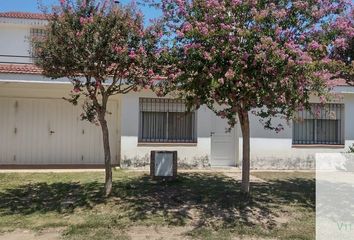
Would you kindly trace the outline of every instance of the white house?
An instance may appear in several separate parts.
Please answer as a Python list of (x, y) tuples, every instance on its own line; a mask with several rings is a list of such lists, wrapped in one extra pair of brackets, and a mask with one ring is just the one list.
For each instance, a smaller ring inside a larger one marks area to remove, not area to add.
[[(29, 36), (43, 33), (42, 29), (46, 22), (42, 14), (8, 12), (0, 14), (0, 168), (19, 168), (98, 167), (103, 165), (103, 151), (100, 128), (80, 119), (81, 107), (74, 106), (62, 99), (73, 89), (67, 79), (52, 80), (41, 75), (41, 71), (33, 65), (30, 52), (31, 48)], [(204, 106), (195, 112), (184, 114), (184, 103), (170, 98), (157, 98), (150, 90), (137, 93), (114, 96), (108, 105), (111, 113), (108, 117), (113, 164), (125, 167), (136, 167), (149, 165), (150, 150), (178, 150), (178, 165), (188, 167), (229, 166), (239, 166), (242, 155), (242, 136), (238, 125), (230, 132), (226, 132), (227, 124)], [(354, 87), (342, 86), (335, 89), (343, 95), (343, 100), (328, 105), (331, 115), (323, 109), (321, 118), (316, 119), (305, 113), (300, 113), (305, 120), (300, 123), (284, 124), (285, 130), (279, 133), (265, 130), (256, 117), (251, 117), (251, 160), (253, 168), (268, 168), (289, 169), (310, 168), (314, 167), (314, 152), (345, 152), (354, 141)]]

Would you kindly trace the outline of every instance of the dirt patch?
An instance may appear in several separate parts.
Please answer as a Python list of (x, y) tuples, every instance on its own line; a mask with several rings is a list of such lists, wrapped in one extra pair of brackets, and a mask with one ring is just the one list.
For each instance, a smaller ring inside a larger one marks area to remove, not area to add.
[[(127, 230), (127, 235), (133, 240), (161, 240), (165, 239), (174, 240), (190, 240), (194, 238), (188, 236), (188, 232), (192, 231), (194, 229), (191, 227), (158, 227), (150, 226), (152, 227), (140, 226), (135, 226), (137, 227), (132, 227)], [(259, 238), (243, 236), (241, 239), (239, 236), (231, 236), (231, 240), (236, 240), (277, 240), (272, 238)]]
[[(232, 178), (238, 181), (241, 181), (242, 177), (242, 173), (240, 172), (236, 172), (226, 171), (221, 173), (224, 173), (222, 174), (228, 177)], [(265, 181), (263, 179), (256, 177), (252, 175), (250, 175), (250, 182), (257, 183), (264, 183)]]
[(62, 229), (47, 229), (40, 232), (36, 232), (27, 230), (19, 230), (19, 229), (12, 232), (2, 233), (0, 235), (0, 240), (60, 240), (61, 233)]
[[(161, 240), (165, 239), (174, 240), (188, 240), (192, 239), (188, 234), (188, 232), (192, 231), (193, 227), (188, 226), (184, 227), (150, 226), (135, 226), (126, 230), (126, 236), (133, 240)], [(22, 230), (19, 229), (12, 232), (4, 233), (0, 234), (0, 240), (61, 240), (61, 233), (62, 229), (48, 229), (39, 233), (34, 231)], [(247, 237), (232, 236), (231, 239), (234, 240), (261, 240), (261, 238)], [(265, 240), (276, 240), (268, 238)]]
[(141, 226), (135, 226), (137, 227), (132, 227), (127, 230), (127, 233), (129, 237), (133, 240), (147, 240), (145, 239), (154, 240), (168, 239), (171, 240), (182, 240), (191, 239), (185, 235), (194, 228), (190, 227), (159, 227), (153, 226), (149, 227)]

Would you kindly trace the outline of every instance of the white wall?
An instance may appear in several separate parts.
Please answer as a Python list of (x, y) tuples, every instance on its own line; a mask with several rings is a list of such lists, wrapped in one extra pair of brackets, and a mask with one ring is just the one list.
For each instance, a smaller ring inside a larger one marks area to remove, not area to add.
[[(328, 146), (318, 147), (298, 146), (296, 147), (292, 145), (292, 123), (287, 124), (284, 120), (279, 119), (279, 123), (282, 123), (285, 129), (277, 134), (275, 131), (264, 129), (263, 125), (259, 122), (259, 118), (251, 114), (251, 164), (253, 169), (305, 169), (314, 168), (314, 154), (321, 152), (345, 152), (354, 142), (354, 124), (350, 124), (354, 115), (354, 94), (349, 93), (344, 94), (345, 112), (345, 147), (334, 147)], [(180, 145), (163, 145), (151, 144), (139, 145), (138, 141), (139, 111), (139, 97), (157, 97), (148, 91), (142, 93), (134, 93), (122, 96), (121, 123), (122, 134), (121, 137), (121, 158), (122, 162), (127, 161), (134, 166), (143, 166), (149, 163), (150, 150), (177, 150), (179, 155), (180, 162), (200, 166), (202, 161), (206, 157), (210, 160), (210, 151), (211, 141), (210, 137), (212, 112), (204, 107), (198, 111), (198, 143), (195, 145), (184, 146)], [(235, 143), (235, 149), (239, 150), (236, 159), (237, 165), (241, 165), (242, 153), (242, 135), (239, 125), (236, 126), (237, 139)]]
[[(68, 83), (12, 82), (0, 81), (0, 130), (0, 164), (22, 164), (26, 165), (37, 164), (103, 164), (104, 160), (101, 131), (100, 127), (86, 121), (81, 121), (80, 114), (83, 112), (81, 103), (75, 106), (61, 98), (67, 97), (72, 89), (72, 85)], [(120, 118), (119, 114), (120, 110), (119, 95), (111, 98), (108, 106), (108, 110), (111, 114), (107, 115), (108, 126), (110, 131), (110, 141), (112, 161), (113, 164), (118, 164), (120, 155)], [(50, 125), (55, 131), (53, 137), (47, 134)], [(15, 114), (14, 109), (15, 104), (21, 109), (18, 116)], [(31, 76), (23, 75), (23, 79), (31, 79)], [(18, 133), (14, 132), (14, 129), (18, 129)], [(0, 80), (2, 76), (0, 73)]]
[[(258, 117), (250, 114), (251, 138), (251, 164), (252, 168), (278, 168), (314, 168), (314, 154), (324, 152), (344, 152), (348, 150), (348, 147), (354, 143), (354, 124), (352, 124), (354, 116), (354, 94), (350, 93), (345, 93), (342, 101), (345, 105), (345, 118), (344, 123), (345, 143), (345, 147), (332, 147), (327, 145), (322, 147), (296, 146), (292, 146), (292, 121), (288, 125), (285, 120), (278, 120), (284, 125), (284, 130), (278, 133), (272, 130), (266, 130), (260, 122)], [(238, 133), (240, 151), (238, 155), (239, 163), (241, 163), (242, 155), (242, 137), (240, 129)]]
[[(149, 91), (145, 91), (138, 93), (131, 93), (121, 96), (114, 96), (112, 100), (119, 102), (120, 109), (117, 115), (117, 122), (119, 125), (117, 134), (121, 136), (121, 143), (118, 139), (114, 144), (121, 145), (116, 148), (121, 150), (120, 156), (122, 163), (128, 165), (139, 166), (148, 164), (151, 150), (177, 150), (180, 165), (197, 166), (205, 166), (210, 163), (211, 149), (211, 141), (210, 137), (211, 127), (211, 120), (214, 113), (209, 110), (205, 107), (200, 108), (197, 113), (197, 144), (167, 144), (161, 145), (153, 144), (149, 145), (147, 144), (143, 145), (138, 143), (139, 118), (139, 97), (156, 97), (156, 95)], [(269, 130), (265, 130), (257, 117), (251, 115), (251, 162), (253, 168), (279, 168), (283, 169), (290, 168), (310, 168), (314, 166), (313, 155), (318, 152), (343, 152), (347, 150), (349, 145), (354, 144), (354, 124), (352, 124), (354, 113), (354, 93), (344, 93), (345, 113), (345, 147), (337, 148), (331, 148), (327, 146), (322, 148), (296, 147), (292, 147), (292, 132), (291, 125), (287, 126), (284, 122), (285, 129), (279, 133)], [(41, 82), (42, 77), (33, 75), (18, 75), (17, 78), (25, 80), (22, 82), (17, 82), (1, 80), (11, 78), (10, 75), (2, 75), (0, 74), (0, 97), (19, 98), (28, 98), (59, 99), (68, 95), (73, 86), (69, 83), (49, 83)], [(237, 159), (239, 165), (242, 158), (242, 139), (241, 132), (237, 124), (237, 139), (235, 145), (235, 149), (239, 149)]]
[(139, 97), (157, 97), (155, 94), (149, 91), (144, 91), (139, 93), (132, 93), (122, 96), (121, 105), (121, 151), (121, 163), (124, 165), (143, 166), (148, 164), (150, 156), (150, 151), (157, 150), (178, 151), (179, 165), (197, 166), (201, 166), (205, 164), (209, 164), (210, 156), (210, 148), (211, 144), (210, 140), (211, 124), (211, 114), (213, 114), (210, 110), (205, 107), (200, 108), (197, 113), (197, 144), (164, 144), (160, 145), (156, 144), (138, 144), (139, 128)]

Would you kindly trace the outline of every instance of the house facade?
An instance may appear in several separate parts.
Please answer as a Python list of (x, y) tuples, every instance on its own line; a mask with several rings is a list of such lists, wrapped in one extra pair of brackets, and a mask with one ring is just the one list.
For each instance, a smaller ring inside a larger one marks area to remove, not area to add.
[[(46, 21), (42, 14), (9, 12), (0, 14), (0, 168), (67, 168), (71, 167), (90, 168), (103, 166), (104, 161), (100, 127), (80, 120), (81, 108), (63, 100), (72, 90), (71, 83), (66, 78), (53, 80), (41, 75), (41, 70), (34, 66), (31, 51), (30, 36), (42, 34)], [(159, 98), (151, 91), (146, 90), (122, 95), (112, 96), (108, 106), (108, 119), (110, 134), (111, 152), (113, 164), (125, 167), (143, 167), (149, 165), (150, 152), (154, 150), (177, 151), (179, 167), (240, 166), (242, 155), (242, 134), (238, 125), (230, 131), (225, 131), (228, 127), (226, 121), (218, 117), (206, 107), (186, 113), (184, 103), (172, 97)], [(342, 85), (333, 90), (341, 94), (342, 98), (321, 108), (319, 117), (315, 118), (307, 112), (298, 112), (302, 121), (286, 123), (279, 118), (279, 123), (283, 124), (284, 130), (278, 133), (264, 129), (257, 117), (251, 115), (251, 168), (266, 169), (310, 169), (314, 167), (314, 154), (324, 152), (345, 152), (354, 142), (354, 87)], [(319, 107), (314, 99), (313, 108)]]

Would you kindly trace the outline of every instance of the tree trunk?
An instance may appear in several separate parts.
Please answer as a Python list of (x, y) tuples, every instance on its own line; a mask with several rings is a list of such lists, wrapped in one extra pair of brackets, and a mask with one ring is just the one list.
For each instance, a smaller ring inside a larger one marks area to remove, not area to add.
[(241, 191), (246, 194), (248, 195), (250, 191), (250, 128), (248, 111), (240, 111), (239, 114), (239, 118), (241, 126), (243, 142), (243, 148), (242, 169), (242, 176)]
[(112, 190), (112, 175), (111, 156), (109, 140), (109, 133), (106, 119), (105, 118), (105, 113), (101, 113), (100, 115), (99, 113), (99, 121), (101, 126), (103, 139), (104, 152), (105, 164), (105, 196), (107, 197), (111, 194)]

